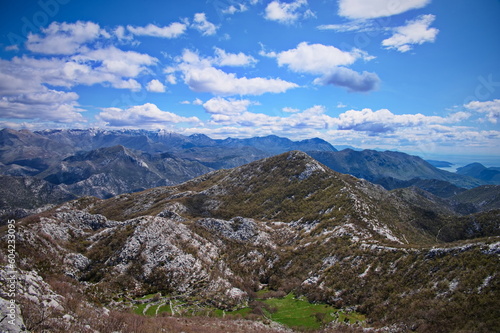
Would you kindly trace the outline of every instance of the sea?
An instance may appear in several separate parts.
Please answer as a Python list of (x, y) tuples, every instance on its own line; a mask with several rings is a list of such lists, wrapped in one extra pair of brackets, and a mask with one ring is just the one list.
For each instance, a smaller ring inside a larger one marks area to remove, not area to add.
[(420, 156), (426, 160), (430, 160), (445, 161), (453, 164), (449, 167), (440, 167), (440, 169), (445, 170), (451, 172), (456, 172), (458, 168), (465, 166), (472, 163), (479, 163), (487, 167), (500, 167), (500, 155), (446, 155), (431, 153), (433, 154), (427, 154)]

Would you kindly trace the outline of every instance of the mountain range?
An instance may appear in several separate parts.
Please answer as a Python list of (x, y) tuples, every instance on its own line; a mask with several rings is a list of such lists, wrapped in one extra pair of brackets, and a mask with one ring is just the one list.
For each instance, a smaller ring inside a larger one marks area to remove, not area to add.
[[(16, 222), (19, 279), (21, 292), (19, 307), (23, 311), (22, 324), (34, 331), (82, 331), (86, 330), (134, 332), (168, 328), (172, 331), (243, 332), (294, 332), (289, 328), (273, 325), (280, 319), (272, 314), (280, 309), (265, 306), (264, 293), (276, 303), (291, 300), (295, 304), (322, 304), (339, 310), (328, 317), (317, 315), (316, 319), (325, 325), (323, 332), (363, 332), (366, 328), (376, 332), (490, 332), (499, 327), (500, 215), (499, 186), (488, 185), (463, 191), (450, 199), (441, 198), (416, 187), (387, 190), (366, 180), (334, 171), (302, 151), (292, 151), (252, 162), (235, 168), (215, 170), (173, 186), (163, 186), (104, 199), (84, 197), (44, 210)], [(202, 325), (192, 315), (217, 316), (218, 311), (231, 316), (225, 322), (206, 319)], [(152, 317), (131, 315), (131, 309), (139, 310)], [(2, 288), (0, 307), (8, 301)], [(180, 325), (176, 314), (186, 314)], [(0, 243), (6, 247), (7, 237), (1, 236)], [(2, 235), (8, 234), (4, 225)]]
[[(304, 151), (333, 170), (369, 180), (390, 189), (415, 186), (442, 197), (450, 198), (467, 189), (486, 184), (496, 184), (495, 170), (488, 169), (470, 172), (465, 169), (458, 173), (450, 173), (437, 168), (419, 157), (397, 152), (367, 150), (359, 151), (348, 149), (337, 151), (331, 144), (318, 138), (298, 141), (272, 136), (243, 139), (233, 139), (215, 140), (201, 134), (186, 136), (170, 132), (137, 130), (119, 130), (113, 131), (97, 129), (77, 130), (52, 130), (36, 131), (3, 129), (0, 133), (0, 171), (4, 184), (39, 184), (44, 193), (39, 199), (18, 200), (15, 193), (9, 194), (11, 187), (6, 187), (1, 209), (32, 209), (44, 204), (59, 204), (73, 195), (77, 197), (88, 195), (104, 198), (154, 187), (177, 184), (214, 170), (237, 167), (260, 159), (293, 150)], [(19, 185), (35, 195), (38, 191), (25, 185)]]

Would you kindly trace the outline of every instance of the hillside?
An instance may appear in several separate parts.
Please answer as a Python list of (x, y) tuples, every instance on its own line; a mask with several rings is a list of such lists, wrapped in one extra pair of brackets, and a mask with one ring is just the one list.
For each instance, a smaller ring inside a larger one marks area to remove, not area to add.
[(46, 205), (48, 203), (54, 203), (59, 204), (69, 200), (76, 199), (75, 195), (60, 186), (51, 184), (45, 181), (32, 177), (28, 177), (6, 176), (0, 175), (0, 207), (4, 208), (14, 208), (29, 209)]
[(174, 157), (167, 153), (161, 154), (145, 154), (139, 151), (133, 151), (122, 146), (113, 146), (80, 153), (66, 158), (61, 162), (38, 174), (39, 177), (53, 184), (63, 184), (67, 190), (79, 196), (90, 195), (105, 198), (126, 192), (134, 192), (154, 187), (177, 184), (213, 170), (197, 162)]
[[(290, 300), (295, 304), (322, 304), (339, 309), (329, 317), (318, 314), (320, 323), (334, 325), (327, 332), (362, 330), (359, 324), (385, 332), (456, 332), (461, 331), (490, 332), (499, 326), (499, 239), (498, 210), (458, 217), (444, 209), (438, 210), (424, 203), (432, 198), (425, 193), (416, 191), (403, 195), (359, 179), (330, 170), (304, 153), (293, 151), (228, 170), (214, 171), (176, 186), (161, 187), (102, 200), (88, 197), (69, 202), (51, 210), (18, 221), (16, 250), (19, 257), (19, 270), (23, 288), (31, 288), (31, 300), (20, 301), (26, 326), (36, 326), (36, 310), (28, 304), (51, 303), (39, 327), (70, 330), (81, 331), (86, 324), (99, 331), (107, 324), (109, 331), (133, 332), (132, 326), (150, 329), (155, 325), (175, 326), (175, 313), (209, 315), (237, 313), (248, 320), (232, 318), (221, 332), (232, 332), (237, 325), (244, 325), (242, 331), (253, 331), (254, 323), (265, 332), (284, 329), (269, 326), (271, 314)], [(171, 328), (174, 332), (198, 330), (200, 323), (194, 319), (185, 319), (183, 328)], [(146, 314), (150, 309), (166, 312), (164, 317), (136, 317), (128, 312), (134, 309)], [(205, 322), (213, 329), (219, 324), (210, 320)], [(343, 326), (335, 318), (344, 318), (348, 326)], [(59, 320), (66, 315), (73, 317), (69, 322)], [(265, 293), (272, 299), (266, 303), (262, 298)], [(1, 236), (2, 246), (6, 246), (6, 236)], [(278, 304), (274, 311), (268, 304)], [(453, 234), (459, 228), (464, 231)]]
[(466, 204), (471, 205), (478, 211), (485, 211), (495, 209), (500, 209), (500, 185), (484, 185), (458, 194), (451, 199), (461, 204)]
[(401, 181), (409, 181), (413, 179), (431, 179), (445, 181), (462, 188), (470, 188), (484, 184), (481, 181), (464, 175), (459, 175), (439, 169), (417, 156), (413, 156), (403, 153), (391, 151), (387, 151), (383, 152), (372, 150), (355, 151), (350, 149), (346, 149), (339, 152), (311, 152), (310, 155), (333, 170), (343, 173), (351, 174), (359, 178), (363, 178), (376, 183), (382, 183), (387, 182), (386, 178), (391, 178)]
[(483, 165), (479, 163), (472, 163), (457, 169), (457, 174), (473, 177), (489, 184), (495, 184), (500, 185), (500, 168), (496, 167), (492, 167), (488, 168)]

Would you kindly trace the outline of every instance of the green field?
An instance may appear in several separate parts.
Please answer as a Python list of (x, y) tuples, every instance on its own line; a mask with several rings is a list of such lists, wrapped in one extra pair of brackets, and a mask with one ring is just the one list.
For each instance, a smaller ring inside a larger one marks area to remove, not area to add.
[(329, 305), (325, 304), (315, 304), (308, 302), (304, 297), (297, 298), (291, 293), (283, 298), (273, 298), (263, 301), (277, 311), (273, 313), (269, 313), (269, 318), (274, 321), (278, 322), (290, 327), (319, 328), (324, 324), (328, 323), (335, 320), (342, 322), (348, 322), (352, 324), (365, 319), (361, 314), (351, 313), (348, 314)]
[[(296, 297), (292, 292), (284, 297), (280, 298), (258, 299), (250, 304), (254, 307), (248, 307), (233, 311), (226, 311), (209, 307), (194, 306), (189, 303), (178, 300), (173, 301), (174, 310), (176, 315), (187, 316), (205, 316), (207, 315), (221, 317), (226, 315), (239, 316), (244, 318), (250, 314), (255, 314), (258, 306), (260, 315), (266, 318), (290, 327), (313, 329), (318, 329), (330, 322), (334, 321), (354, 324), (365, 320), (363, 315), (353, 312), (347, 312), (335, 308), (329, 305), (320, 303), (309, 303), (305, 297)], [(157, 303), (153, 304), (145, 311), (147, 304), (141, 304), (134, 306), (134, 312), (138, 314), (144, 314), (150, 316), (166, 312), (172, 315), (169, 303), (168, 298), (162, 298)], [(258, 296), (265, 294), (261, 293)]]

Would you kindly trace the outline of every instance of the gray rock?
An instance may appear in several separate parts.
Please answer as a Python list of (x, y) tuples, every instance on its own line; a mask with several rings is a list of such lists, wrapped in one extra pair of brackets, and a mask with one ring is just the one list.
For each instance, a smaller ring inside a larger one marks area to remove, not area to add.
[(12, 300), (8, 300), (0, 297), (0, 331), (3, 333), (12, 333), (29, 332), (25, 327), (19, 306)]
[(236, 240), (241, 241), (247, 241), (255, 237), (258, 232), (256, 224), (254, 220), (252, 219), (240, 217), (236, 217), (228, 221), (220, 219), (210, 218), (201, 219), (196, 222), (199, 225), (205, 228), (216, 232), (220, 234), (225, 237)]

